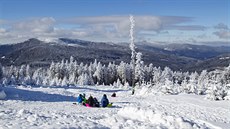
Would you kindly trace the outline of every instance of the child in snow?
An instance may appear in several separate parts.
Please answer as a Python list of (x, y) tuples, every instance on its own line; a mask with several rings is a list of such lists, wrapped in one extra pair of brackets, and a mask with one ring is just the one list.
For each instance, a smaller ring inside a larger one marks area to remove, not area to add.
[(82, 94), (78, 94), (80, 95), (77, 97), (77, 101), (80, 105), (83, 101), (83, 97)]
[(83, 105), (87, 102), (87, 101), (85, 93), (83, 93), (83, 103), (82, 101)]
[(107, 107), (109, 103), (109, 101), (106, 95), (107, 94), (104, 94), (101, 100), (101, 103), (102, 107)]
[(100, 107), (100, 105), (96, 97), (94, 97), (94, 107)]
[(116, 93), (115, 92), (110, 96), (112, 97), (116, 97)]
[(91, 107), (95, 106), (94, 105), (94, 100), (92, 96), (90, 94), (90, 96), (87, 101), (87, 104)]

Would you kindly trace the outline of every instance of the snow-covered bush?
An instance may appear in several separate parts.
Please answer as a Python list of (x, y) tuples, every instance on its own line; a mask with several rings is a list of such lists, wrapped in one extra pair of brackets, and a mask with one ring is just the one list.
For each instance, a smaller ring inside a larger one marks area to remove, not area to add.
[(6, 95), (4, 91), (0, 89), (0, 99), (5, 99), (6, 97)]
[(226, 97), (225, 95), (224, 100), (230, 100), (230, 83), (228, 84), (227, 84), (225, 88), (226, 93)]
[(173, 82), (166, 78), (165, 84), (161, 86), (161, 92), (165, 94), (175, 94), (174, 90), (174, 86)]
[(226, 92), (224, 87), (220, 82), (213, 80), (215, 81), (211, 80), (210, 81), (209, 86), (207, 90), (207, 94), (205, 98), (207, 99), (214, 100), (223, 100), (226, 95)]

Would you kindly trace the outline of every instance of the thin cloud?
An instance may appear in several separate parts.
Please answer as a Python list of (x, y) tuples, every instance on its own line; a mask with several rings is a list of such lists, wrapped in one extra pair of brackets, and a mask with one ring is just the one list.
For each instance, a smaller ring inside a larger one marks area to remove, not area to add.
[(213, 33), (213, 34), (217, 36), (221, 39), (230, 39), (230, 31), (224, 30), (219, 30), (221, 31), (217, 31)]
[(169, 30), (169, 29), (174, 30), (178, 30), (193, 31), (198, 31), (196, 30), (201, 31), (205, 31), (203, 30), (207, 29), (207, 27), (199, 25), (169, 25), (171, 26), (166, 26), (165, 29)]
[[(20, 42), (29, 38), (49, 39), (53, 39), (61, 37), (74, 38), (101, 41), (110, 41), (115, 42), (128, 41), (129, 37), (129, 33), (130, 25), (129, 16), (120, 16), (116, 15), (114, 16), (103, 16), (85, 17), (81, 17), (62, 19), (56, 19), (52, 17), (31, 18), (18, 21), (4, 21), (4, 24), (7, 24), (7, 28), (1, 27), (0, 32), (0, 42)], [(141, 39), (150, 38), (151, 35), (156, 36), (163, 35), (162, 31), (163, 32), (168, 32), (169, 37), (169, 31), (173, 30), (177, 30), (182, 32), (191, 31), (201, 31), (206, 30), (206, 27), (201, 25), (191, 25), (190, 22), (192, 22), (194, 18), (189, 17), (175, 16), (162, 16), (140, 15), (135, 16), (135, 29), (134, 29), (137, 40), (141, 37)]]
[(216, 25), (215, 24), (214, 28), (217, 29), (229, 30), (228, 26), (227, 25), (223, 23), (220, 23)]

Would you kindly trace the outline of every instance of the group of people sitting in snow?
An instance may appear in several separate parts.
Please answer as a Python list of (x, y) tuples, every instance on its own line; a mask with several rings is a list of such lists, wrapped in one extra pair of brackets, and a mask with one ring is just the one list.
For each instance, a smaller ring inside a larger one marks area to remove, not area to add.
[[(109, 103), (109, 101), (106, 94), (104, 94), (101, 100), (101, 102), (100, 104), (96, 97), (92, 97), (91, 94), (87, 100), (85, 94), (81, 95), (83, 94), (79, 94), (78, 98), (77, 96), (77, 101), (78, 103), (88, 107), (101, 107), (99, 106), (104, 107), (111, 107), (112, 105), (112, 103)], [(116, 95), (114, 92), (111, 97), (116, 97)]]

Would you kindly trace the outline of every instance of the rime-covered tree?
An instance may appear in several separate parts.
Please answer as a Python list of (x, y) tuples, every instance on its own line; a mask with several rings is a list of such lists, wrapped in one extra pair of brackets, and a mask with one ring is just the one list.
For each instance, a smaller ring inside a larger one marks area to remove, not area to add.
[(221, 71), (221, 82), (225, 85), (226, 85), (230, 84), (230, 63), (229, 66), (225, 68), (224, 69), (222, 73)]
[(134, 31), (135, 21), (133, 16), (131, 14), (130, 16), (130, 46), (129, 44), (131, 51), (131, 63), (130, 63), (132, 66), (133, 71), (132, 74), (132, 85), (133, 87), (132, 94), (134, 94), (135, 80), (135, 62), (136, 54), (134, 41), (134, 37), (133, 34), (134, 36)]
[(149, 66), (146, 66), (144, 67), (145, 71), (144, 69), (145, 73), (145, 80), (148, 82), (152, 81), (153, 76), (152, 72), (154, 68), (152, 63), (150, 63)]
[(167, 94), (174, 94), (174, 85), (172, 81), (167, 78), (166, 79), (165, 81), (163, 86), (162, 84), (161, 91), (162, 93)]
[(96, 68), (96, 70), (94, 74), (93, 73), (93, 77), (95, 77), (96, 81), (96, 83), (101, 84), (103, 84), (103, 71), (101, 63), (99, 62)]
[(162, 75), (161, 80), (161, 82), (167, 81), (165, 80), (167, 79), (171, 81), (173, 81), (173, 72), (169, 67), (165, 67), (163, 71), (162, 72), (161, 77)]
[(117, 72), (116, 65), (113, 63), (109, 63), (107, 68), (108, 76), (108, 80), (109, 84), (113, 84), (113, 82), (115, 82), (117, 78)]
[(220, 77), (218, 74), (216, 77), (212, 77), (209, 81), (209, 82), (208, 86), (209, 85), (207, 90), (206, 99), (215, 100), (223, 100), (224, 98), (227, 94), (224, 88), (224, 87), (220, 81)]
[(76, 83), (76, 78), (77, 80), (75, 73), (71, 73), (69, 77), (69, 84), (71, 85), (75, 85)]
[(142, 60), (142, 53), (138, 52), (136, 55), (136, 59), (135, 72), (135, 80), (137, 80), (140, 87), (141, 82), (144, 81), (144, 62)]
[(188, 89), (188, 93), (191, 93), (196, 94), (197, 92), (197, 82), (198, 76), (199, 76), (197, 72), (195, 72), (191, 73), (191, 75), (189, 77), (189, 81), (187, 85)]
[(3, 77), (3, 71), (1, 63), (0, 64), (0, 81)]
[(68, 81), (66, 76), (64, 76), (63, 80), (62, 78), (61, 86), (67, 86), (68, 85)]
[(32, 80), (31, 81), (32, 75), (31, 77), (32, 73), (29, 65), (26, 65), (25, 71), (25, 75), (22, 82), (23, 85), (30, 85)]
[(34, 71), (32, 78), (34, 86), (35, 85), (37, 85), (37, 86), (42, 84), (42, 78), (43, 80), (42, 71), (43, 73), (42, 68), (38, 68), (40, 69), (35, 70), (35, 73)]
[(202, 95), (205, 94), (208, 82), (208, 77), (207, 70), (203, 70), (198, 78), (197, 83), (197, 93), (198, 95)]
[(48, 74), (50, 79), (53, 79), (54, 78), (56, 73), (55, 69), (55, 65), (56, 66), (54, 62), (52, 60), (52, 62), (49, 68)]
[(126, 69), (126, 63), (125, 63), (122, 61), (121, 60), (119, 67), (118, 65), (117, 72), (119, 77), (122, 83), (125, 83), (126, 81), (126, 74), (127, 76)]
[(82, 85), (89, 85), (90, 84), (89, 79), (89, 75), (87, 73), (83, 73), (78, 77), (78, 81), (77, 84)]
[(162, 74), (162, 71), (159, 66), (157, 69), (155, 66), (152, 72), (153, 78), (152, 79), (153, 85), (158, 85), (156, 84), (160, 83), (161, 78)]

